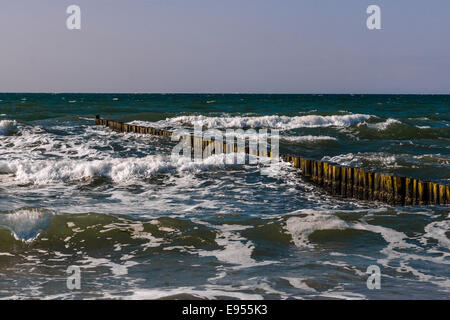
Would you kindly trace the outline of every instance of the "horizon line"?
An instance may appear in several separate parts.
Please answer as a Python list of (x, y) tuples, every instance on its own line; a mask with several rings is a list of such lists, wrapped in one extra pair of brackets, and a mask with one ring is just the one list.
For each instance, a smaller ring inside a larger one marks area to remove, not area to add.
[(316, 93), (304, 93), (284, 92), (286, 93), (278, 92), (105, 92), (81, 92), (71, 91), (51, 92), (47, 91), (37, 92), (15, 91), (7, 91), (5, 92), (0, 92), (0, 94), (107, 94), (111, 95), (115, 94), (120, 95), (140, 95), (138, 94), (147, 95), (152, 95), (150, 94), (159, 95), (183, 95), (181, 94), (190, 95), (450, 95), (450, 93), (403, 93), (402, 92), (396, 93), (323, 93), (318, 92)]

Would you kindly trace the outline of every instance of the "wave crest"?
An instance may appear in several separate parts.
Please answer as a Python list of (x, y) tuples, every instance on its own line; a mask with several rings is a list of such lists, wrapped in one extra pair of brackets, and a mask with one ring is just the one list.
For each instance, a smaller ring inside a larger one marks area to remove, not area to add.
[(141, 158), (109, 158), (101, 160), (33, 160), (24, 161), (17, 159), (10, 161), (0, 161), (0, 173), (13, 174), (16, 182), (27, 184), (30, 183), (38, 185), (64, 182), (69, 181), (78, 181), (97, 177), (101, 177), (111, 179), (114, 183), (137, 182), (151, 178), (158, 174), (171, 173), (195, 173), (205, 171), (215, 167), (220, 168), (224, 167), (226, 163), (233, 163), (229, 160), (234, 160), (236, 155), (245, 157), (249, 156), (244, 154), (231, 154), (212, 155), (198, 162), (194, 162), (189, 158), (179, 156), (173, 160), (169, 157), (151, 155)]
[(17, 122), (14, 120), (0, 120), (0, 136), (5, 136), (9, 133), (14, 132), (17, 130)]
[(50, 221), (54, 213), (48, 211), (35, 209), (21, 209), (16, 211), (5, 214), (0, 214), (0, 226), (4, 227), (10, 230), (16, 240), (21, 240), (27, 242), (32, 241), (38, 237), (42, 231), (46, 229), (50, 225)]
[[(199, 115), (191, 116), (182, 116), (171, 118), (155, 123), (150, 123), (144, 124), (141, 120), (140, 125), (150, 125), (159, 127), (164, 126), (171, 126), (186, 125), (191, 126), (200, 125), (209, 128), (217, 128), (221, 129), (234, 128), (270, 128), (283, 130), (287, 130), (299, 128), (334, 127), (346, 127), (364, 122), (374, 116), (364, 114), (352, 114), (348, 115), (331, 115), (327, 116), (315, 115), (293, 116), (295, 117), (277, 115), (257, 116), (227, 116), (215, 117)], [(136, 121), (132, 124), (138, 124)]]

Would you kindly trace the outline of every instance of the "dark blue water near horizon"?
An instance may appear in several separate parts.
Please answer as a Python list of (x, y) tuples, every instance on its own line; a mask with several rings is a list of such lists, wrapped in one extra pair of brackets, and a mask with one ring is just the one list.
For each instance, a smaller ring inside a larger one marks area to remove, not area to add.
[[(288, 164), (281, 164), (281, 170), (263, 176), (261, 165), (239, 164), (226, 165), (222, 156), (212, 156), (198, 163), (170, 156), (175, 143), (164, 137), (118, 133), (93, 125), (93, 115), (172, 130), (182, 128), (190, 131), (197, 124), (206, 129), (242, 130), (279, 129), (281, 152), (450, 184), (450, 95), (290, 95), (268, 94), (48, 94), (0, 93), (0, 298), (112, 298), (125, 299), (195, 297), (199, 298), (302, 299), (336, 298), (388, 299), (427, 298), (446, 299), (450, 298), (450, 223), (448, 206), (417, 206), (401, 207), (333, 197), (309, 184)], [(66, 287), (67, 267), (77, 265), (82, 271), (82, 289), (73, 291)], [(382, 275), (382, 290), (368, 290), (366, 269), (371, 265), (379, 265)]]
[[(203, 112), (252, 113), (265, 114), (269, 115), (275, 113), (286, 115), (293, 115), (300, 111), (307, 111), (319, 108), (321, 112), (342, 110), (342, 106), (358, 112), (366, 110), (373, 110), (378, 116), (393, 117), (402, 117), (412, 111), (416, 117), (439, 114), (449, 121), (450, 95), (416, 95), (408, 94), (402, 95), (380, 94), (238, 94), (161, 94), (101, 93), (97, 94), (93, 93), (86, 94), (80, 93), (0, 93), (0, 100), (2, 100), (2, 107), (24, 117), (23, 119), (35, 120), (38, 115), (26, 106), (39, 107), (41, 102), (45, 101), (45, 112), (40, 115), (39, 119), (69, 115), (90, 115), (94, 108), (101, 111), (132, 115), (150, 111), (158, 113)], [(68, 108), (67, 101), (74, 103)], [(114, 97), (119, 99), (113, 101)]]

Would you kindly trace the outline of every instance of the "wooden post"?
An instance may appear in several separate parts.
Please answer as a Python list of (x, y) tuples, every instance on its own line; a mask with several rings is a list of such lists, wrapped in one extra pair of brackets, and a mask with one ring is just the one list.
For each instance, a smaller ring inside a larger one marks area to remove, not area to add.
[(405, 178), (405, 199), (404, 204), (406, 205), (410, 205), (414, 204), (415, 195), (414, 194), (414, 179), (410, 178)]
[(357, 199), (361, 199), (360, 181), (360, 177), (359, 173), (360, 169), (358, 168), (354, 168), (353, 173), (353, 197)]
[(318, 161), (316, 162), (317, 168), (317, 183), (320, 187), (321, 186), (323, 185), (324, 169), (324, 162), (322, 161)]
[(421, 205), (427, 204), (427, 184), (419, 180), (417, 182), (417, 188), (416, 193), (417, 191), (417, 197), (416, 204)]
[(373, 200), (376, 201), (382, 201), (382, 185), (381, 174), (376, 172), (374, 174), (373, 193)]
[(372, 201), (374, 198), (374, 173), (372, 172), (367, 172), (367, 200), (368, 200)]
[(354, 168), (350, 167), (349, 167), (345, 169), (346, 173), (346, 179), (347, 185), (346, 196), (351, 198), (355, 197), (354, 194), (353, 190), (354, 184)]
[(435, 183), (431, 182), (433, 183), (430, 183), (431, 194), (430, 199), (431, 199), (430, 202), (432, 204), (440, 204), (439, 189), (439, 184)]
[(332, 194), (335, 195), (340, 195), (341, 193), (341, 183), (342, 179), (341, 172), (341, 167), (337, 166), (333, 166), (332, 168), (333, 172), (332, 190)]
[(312, 172), (312, 162), (314, 161), (310, 160), (306, 160), (305, 163), (305, 167), (306, 165), (305, 170), (306, 168), (305, 175), (308, 177), (310, 177)]
[(439, 204), (443, 205), (447, 204), (446, 203), (445, 186), (443, 185), (438, 185), (439, 202)]
[(317, 163), (315, 160), (312, 164), (312, 170), (311, 175), (313, 183), (316, 183), (317, 185)]
[(394, 194), (393, 181), (393, 177), (389, 175), (384, 175), (385, 181), (385, 190), (386, 202), (389, 204), (394, 204)]
[(300, 168), (301, 163), (302, 159), (297, 157), (293, 157), (292, 156), (293, 160), (294, 167), (299, 168)]
[(326, 162), (324, 162), (323, 165), (323, 182), (322, 186), (326, 191), (330, 182), (329, 179), (329, 168), (330, 164)]
[(445, 186), (445, 204), (450, 204), (450, 186)]
[(345, 167), (341, 167), (341, 186), (340, 195), (343, 197), (347, 197), (347, 189), (348, 185), (347, 174), (347, 169), (349, 169)]
[(405, 177), (401, 177), (395, 176), (393, 178), (394, 200), (394, 204), (399, 205), (405, 205), (406, 189), (405, 185), (406, 181)]
[(364, 170), (360, 169), (358, 169), (358, 199), (365, 200), (366, 200), (365, 194), (366, 184), (365, 174)]

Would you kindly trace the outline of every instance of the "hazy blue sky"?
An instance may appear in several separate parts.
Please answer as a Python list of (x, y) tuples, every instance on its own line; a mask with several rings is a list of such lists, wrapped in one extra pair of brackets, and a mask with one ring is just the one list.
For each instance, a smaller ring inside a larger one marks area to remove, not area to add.
[[(316, 93), (450, 93), (450, 0), (444, 0), (342, 0), (89, 0), (3, 0), (0, 9), (0, 92), (231, 92)], [(69, 31), (66, 27), (66, 7), (72, 4), (80, 5), (82, 12), (82, 31)], [(366, 28), (366, 9), (369, 4), (381, 5), (382, 13), (382, 30), (371, 31)]]

